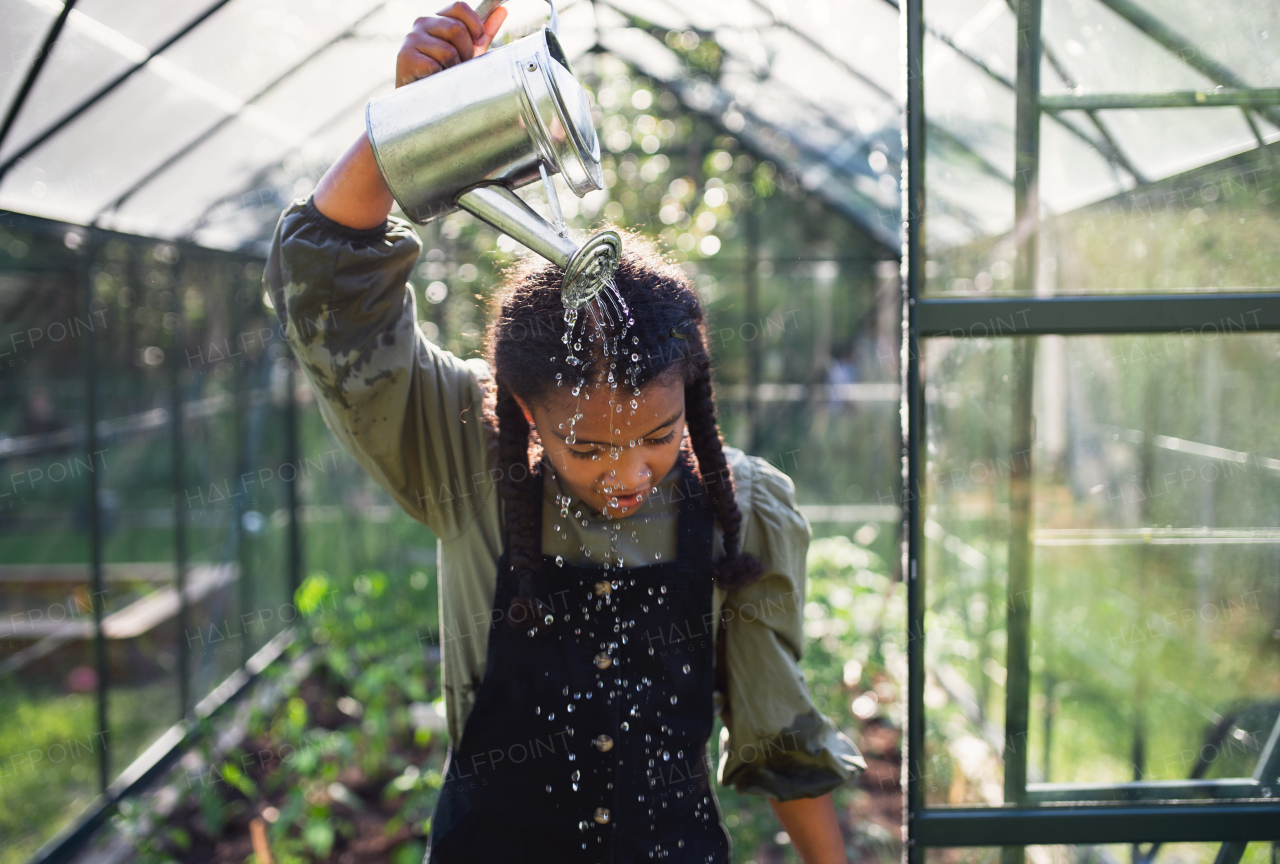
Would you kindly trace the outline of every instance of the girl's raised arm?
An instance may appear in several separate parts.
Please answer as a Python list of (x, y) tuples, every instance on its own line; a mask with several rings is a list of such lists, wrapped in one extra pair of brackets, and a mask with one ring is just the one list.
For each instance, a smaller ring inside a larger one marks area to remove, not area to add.
[[(456, 2), (437, 16), (418, 18), (397, 55), (396, 88), (469, 60), (485, 52), (507, 15), (506, 9), (499, 7), (483, 24), (467, 3)], [(378, 168), (366, 134), (362, 133), (349, 149), (334, 163), (321, 180), (312, 196), (316, 208), (329, 219), (353, 229), (369, 229), (382, 225), (395, 203)]]
[[(411, 224), (387, 218), (392, 202), (364, 135), (327, 173), (311, 199), (295, 201), (281, 216), (268, 257), (264, 279), (285, 336), (311, 385), (327, 424), (343, 447), (409, 513), (444, 539), (462, 532), (489, 498), (493, 483), (488, 471), (492, 439), (481, 422), (486, 368), (481, 361), (464, 361), (430, 343), (418, 327), (414, 295), (407, 282), (421, 250), (421, 241)], [(400, 50), (396, 84), (404, 84), (467, 59), (487, 47), (506, 13), (500, 10), (490, 17), (486, 31), (468, 6), (459, 2), (437, 17), (419, 19)]]

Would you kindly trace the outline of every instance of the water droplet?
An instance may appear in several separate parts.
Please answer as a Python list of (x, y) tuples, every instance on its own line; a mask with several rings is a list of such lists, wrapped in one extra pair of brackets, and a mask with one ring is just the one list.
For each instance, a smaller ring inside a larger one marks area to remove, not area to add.
[(689, 674), (691, 671), (691, 664), (683, 664), (682, 670), (685, 674)]
[(665, 585), (661, 585), (663, 586), (660, 586), (660, 591), (663, 595), (667, 593), (667, 589)]
[[(590, 822), (583, 820), (579, 822), (578, 828), (583, 832), (587, 831), (590, 826)], [(584, 846), (585, 849), (585, 843)]]
[(552, 787), (549, 783), (546, 787), (546, 792), (549, 794), (553, 793), (552, 792)]
[(655, 552), (654, 556), (655, 560), (660, 560), (662, 557), (662, 553), (660, 552)]
[(670, 703), (673, 705), (677, 704), (678, 700), (678, 698), (675, 694), (670, 697)]
[(629, 723), (626, 721), (622, 721), (620, 728), (624, 731), (629, 731)]
[(566, 708), (567, 711), (571, 713), (575, 710), (575, 706), (571, 703), (569, 703)]
[(576, 782), (580, 780), (580, 771), (576, 770), (571, 773), (571, 780)]

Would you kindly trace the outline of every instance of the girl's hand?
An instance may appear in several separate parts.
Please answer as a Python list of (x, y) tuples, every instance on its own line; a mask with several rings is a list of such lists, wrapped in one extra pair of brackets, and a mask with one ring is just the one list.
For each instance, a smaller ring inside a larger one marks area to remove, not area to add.
[(481, 22), (472, 8), (464, 2), (456, 2), (436, 16), (417, 19), (412, 30), (406, 37), (397, 57), (396, 72), (396, 87), (402, 86), (485, 53), (492, 43), (493, 38), (507, 16), (507, 10), (499, 6), (485, 22)]
[[(483, 24), (467, 3), (456, 2), (437, 16), (418, 19), (397, 56), (396, 88), (455, 65), (487, 51), (496, 33), (507, 17), (507, 11), (499, 6)], [(318, 184), (312, 196), (313, 203), (322, 214), (340, 224), (357, 229), (368, 229), (383, 225), (394, 204), (393, 198), (379, 170), (366, 134), (362, 132), (358, 140), (330, 168)]]

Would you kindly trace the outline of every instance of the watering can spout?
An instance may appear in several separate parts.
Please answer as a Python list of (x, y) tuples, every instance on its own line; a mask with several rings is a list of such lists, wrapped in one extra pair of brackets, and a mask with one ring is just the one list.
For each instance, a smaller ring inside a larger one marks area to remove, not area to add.
[(561, 234), (506, 185), (492, 184), (473, 188), (458, 197), (457, 205), (562, 268), (566, 268), (578, 247), (571, 239)]
[(566, 308), (576, 308), (590, 301), (599, 290), (601, 282), (615, 271), (621, 255), (621, 239), (615, 231), (600, 231), (580, 246), (548, 223), (508, 187), (499, 183), (473, 187), (458, 197), (457, 206), (511, 237), (564, 270), (562, 298)]

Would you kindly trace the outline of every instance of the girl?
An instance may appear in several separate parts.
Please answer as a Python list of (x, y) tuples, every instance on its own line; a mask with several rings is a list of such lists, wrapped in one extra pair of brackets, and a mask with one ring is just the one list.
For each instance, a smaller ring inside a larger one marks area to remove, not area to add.
[[(439, 537), (443, 682), (451, 749), (431, 831), (430, 862), (728, 862), (728, 841), (710, 785), (706, 748), (716, 708), (723, 722), (718, 780), (768, 798), (806, 864), (846, 861), (830, 792), (865, 767), (854, 746), (814, 709), (799, 670), (808, 525), (795, 508), (793, 484), (765, 462), (723, 446), (717, 429), (703, 311), (686, 277), (635, 236), (627, 236), (616, 282), (628, 316), (616, 329), (581, 318), (566, 339), (558, 268), (532, 257), (511, 270), (495, 304), (485, 360), (463, 361), (431, 344), (417, 327), (414, 294), (405, 285), (422, 245), (411, 225), (388, 216), (393, 203), (363, 135), (323, 178), (310, 199), (296, 202), (280, 218), (266, 277), (282, 322), (325, 320), (326, 328), (284, 328), (334, 434), (375, 480)], [(484, 23), (462, 2), (434, 17), (419, 19), (397, 57), (397, 86), (467, 60), (487, 49), (506, 14), (500, 9)]]

